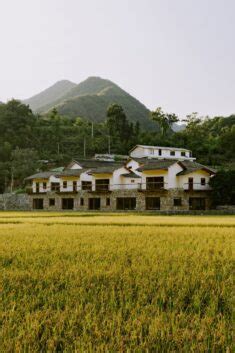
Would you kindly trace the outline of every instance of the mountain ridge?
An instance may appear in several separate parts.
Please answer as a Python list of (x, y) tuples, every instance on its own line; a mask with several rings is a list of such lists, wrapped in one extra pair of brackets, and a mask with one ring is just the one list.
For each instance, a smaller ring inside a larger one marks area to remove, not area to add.
[[(152, 124), (149, 118), (149, 109), (139, 101), (112, 81), (95, 76), (92, 76), (78, 84), (75, 84), (66, 80), (59, 81), (50, 87), (35, 96), (25, 100), (24, 103), (29, 105), (33, 111), (42, 114), (48, 113), (52, 108), (56, 108), (60, 114), (73, 118), (78, 116), (80, 117), (99, 122), (105, 120), (106, 116), (106, 112), (109, 105), (115, 103), (122, 105), (130, 121), (135, 122), (139, 121), (143, 125), (151, 126)], [(69, 82), (69, 85), (66, 85), (64, 92), (60, 89), (64, 82)]]

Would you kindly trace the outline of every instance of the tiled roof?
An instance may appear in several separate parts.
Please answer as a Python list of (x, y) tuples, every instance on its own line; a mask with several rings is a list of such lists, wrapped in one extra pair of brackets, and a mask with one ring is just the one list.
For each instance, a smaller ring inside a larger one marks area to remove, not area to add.
[(122, 174), (121, 176), (127, 178), (140, 178), (142, 177), (133, 172), (129, 172), (131, 173)]
[(59, 177), (68, 176), (80, 176), (80, 174), (84, 172), (84, 169), (67, 169), (58, 174)]
[(217, 172), (213, 168), (205, 166), (199, 163), (191, 161), (180, 161), (179, 163), (184, 169), (184, 170), (178, 173), (177, 176), (190, 174), (191, 173), (198, 170), (205, 170), (209, 172), (210, 174), (214, 174)]
[(110, 174), (114, 172), (115, 170), (120, 168), (123, 167), (123, 163), (115, 163), (107, 162), (107, 164), (105, 165), (97, 166), (96, 168), (92, 168), (91, 170), (91, 174), (106, 174), (104, 173)]
[(56, 177), (57, 175), (57, 173), (50, 171), (46, 171), (44, 172), (40, 172), (30, 176), (26, 178), (25, 179), (25, 180), (40, 179), (48, 179), (51, 175), (52, 177), (52, 175)]
[(148, 159), (142, 159), (141, 162), (143, 162), (143, 166), (142, 164), (137, 170), (139, 171), (152, 170), (156, 170), (167, 169), (172, 165), (178, 161), (176, 160), (168, 160), (164, 159), (160, 160)]

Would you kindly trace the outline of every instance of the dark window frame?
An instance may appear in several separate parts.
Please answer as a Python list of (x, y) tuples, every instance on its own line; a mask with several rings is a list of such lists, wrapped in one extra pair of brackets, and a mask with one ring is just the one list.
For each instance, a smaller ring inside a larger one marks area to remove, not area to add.
[(182, 206), (182, 198), (180, 197), (176, 198), (174, 198), (173, 201), (173, 205), (176, 207), (178, 207)]
[(106, 198), (106, 206), (110, 206), (111, 202), (110, 203), (110, 198)]
[(206, 185), (206, 178), (202, 177), (201, 180), (201, 185), (204, 186)]
[(73, 181), (73, 192), (76, 192), (77, 190), (77, 181)]
[(145, 206), (146, 210), (160, 210), (161, 206), (161, 198), (159, 197), (146, 197), (145, 200)]
[(36, 198), (37, 199), (33, 199), (33, 209), (44, 209), (44, 199), (40, 199)]
[(136, 208), (136, 198), (134, 197), (118, 197), (116, 200), (116, 209), (119, 210), (135, 210)]
[(92, 189), (92, 182), (90, 181), (82, 181), (81, 186), (82, 190), (87, 191), (91, 191)]
[(49, 207), (55, 206), (55, 198), (49, 198)]
[(80, 198), (80, 206), (84, 206), (84, 198)]
[(95, 190), (98, 191), (108, 191), (110, 187), (110, 179), (96, 179), (95, 182)]
[(51, 191), (60, 191), (60, 183), (58, 182), (51, 182)]
[(70, 210), (74, 209), (74, 199), (72, 198), (62, 198), (62, 206), (61, 204), (62, 208), (62, 209), (66, 210)]
[(149, 190), (158, 190), (164, 188), (164, 176), (158, 176), (156, 177), (146, 177), (146, 189)]
[(67, 181), (63, 181), (63, 187), (65, 190), (68, 186), (68, 182)]
[(100, 210), (101, 206), (101, 199), (99, 198), (89, 198), (88, 201), (88, 206), (89, 210)]

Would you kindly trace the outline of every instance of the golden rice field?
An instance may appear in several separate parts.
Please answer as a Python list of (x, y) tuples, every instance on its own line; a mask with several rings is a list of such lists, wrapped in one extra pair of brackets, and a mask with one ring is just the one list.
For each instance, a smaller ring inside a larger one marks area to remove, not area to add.
[(235, 216), (155, 216), (140, 214), (101, 214), (69, 213), (26, 213), (1, 212), (0, 220), (0, 352), (227, 352), (232, 352), (232, 341), (233, 269), (234, 262), (233, 249), (235, 233)]

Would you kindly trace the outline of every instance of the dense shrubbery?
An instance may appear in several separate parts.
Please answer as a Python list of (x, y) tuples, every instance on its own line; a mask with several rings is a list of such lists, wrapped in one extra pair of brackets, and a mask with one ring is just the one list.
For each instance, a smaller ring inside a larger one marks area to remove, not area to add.
[(217, 172), (216, 176), (211, 179), (210, 183), (213, 189), (212, 196), (213, 202), (215, 206), (218, 205), (235, 205), (235, 170), (228, 170), (226, 171), (222, 170)]

